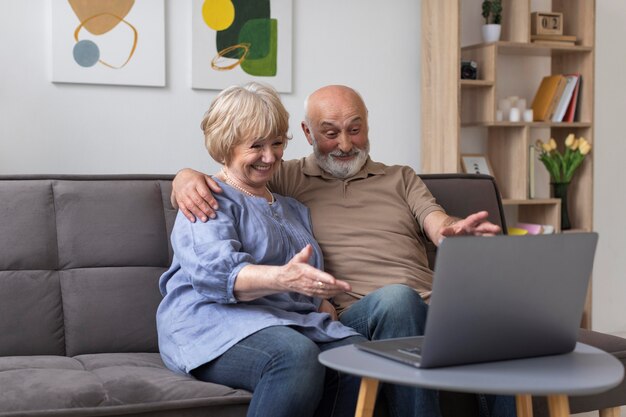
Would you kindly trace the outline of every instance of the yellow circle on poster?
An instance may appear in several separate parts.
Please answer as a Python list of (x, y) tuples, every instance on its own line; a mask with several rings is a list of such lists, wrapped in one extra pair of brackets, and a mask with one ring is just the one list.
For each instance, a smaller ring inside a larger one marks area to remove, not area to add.
[(205, 0), (202, 9), (202, 15), (205, 22), (210, 28), (218, 31), (227, 29), (233, 23), (235, 16), (235, 9), (231, 0)]

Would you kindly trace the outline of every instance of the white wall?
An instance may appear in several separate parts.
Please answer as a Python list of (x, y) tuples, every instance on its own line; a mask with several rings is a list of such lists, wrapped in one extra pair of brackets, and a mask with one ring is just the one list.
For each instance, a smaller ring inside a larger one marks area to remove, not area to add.
[(599, 330), (617, 332), (626, 332), (626, 127), (624, 122), (626, 109), (626, 76), (623, 71), (626, 66), (626, 54), (623, 40), (626, 36), (626, 2), (610, 0), (597, 0), (596, 48), (595, 135), (594, 179), (594, 225), (600, 236), (599, 245), (594, 272), (593, 303), (593, 326)]
[[(50, 70), (48, 0), (0, 0), (0, 174), (29, 173), (174, 173), (186, 165), (213, 173), (217, 168), (204, 149), (199, 123), (216, 91), (190, 89), (191, 1), (166, 0), (166, 32), (167, 88), (106, 86), (50, 83)], [(305, 156), (310, 149), (299, 128), (302, 117), (302, 103), (307, 94), (321, 86), (332, 83), (346, 83), (359, 90), (366, 100), (371, 116), (372, 156), (389, 163), (408, 164), (417, 169), (419, 164), (419, 68), (420, 4), (414, 0), (394, 0), (392, 7), (375, 0), (294, 0), (293, 32), (293, 93), (282, 95), (291, 116), (293, 139), (287, 151), (286, 158)]]
[[(185, 165), (211, 172), (217, 169), (203, 149), (199, 121), (215, 92), (190, 90), (190, 10), (188, 1), (166, 0), (167, 88), (156, 88), (55, 84), (50, 83), (48, 2), (43, 0), (0, 0), (0, 174), (53, 173), (173, 173)], [(301, 104), (305, 96), (315, 88), (330, 83), (346, 83), (362, 91), (370, 110), (373, 158), (389, 163), (408, 164), (419, 170), (419, 40), (420, 2), (415, 0), (396, 0), (388, 3), (372, 0), (294, 0), (294, 93), (282, 96), (290, 112), (294, 138), (287, 151), (287, 158), (303, 156), (310, 151), (298, 127), (302, 115)], [(593, 325), (597, 330), (626, 332), (626, 185), (623, 160), (626, 155), (626, 138), (623, 119), (626, 108), (625, 54), (622, 44), (626, 34), (626, 3), (612, 0), (597, 0), (597, 7), (595, 185), (594, 221), (601, 238), (594, 273)]]

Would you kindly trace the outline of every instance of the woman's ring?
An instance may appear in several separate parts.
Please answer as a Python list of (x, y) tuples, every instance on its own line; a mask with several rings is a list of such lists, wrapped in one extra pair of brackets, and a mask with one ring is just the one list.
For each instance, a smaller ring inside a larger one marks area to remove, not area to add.
[(323, 289), (325, 288), (325, 284), (323, 282), (319, 281), (318, 280), (316, 284), (319, 289)]

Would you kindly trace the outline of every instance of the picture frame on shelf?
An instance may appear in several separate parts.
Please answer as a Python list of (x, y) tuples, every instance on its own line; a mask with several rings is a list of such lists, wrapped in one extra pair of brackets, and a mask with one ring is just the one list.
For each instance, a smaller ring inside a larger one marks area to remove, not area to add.
[(482, 174), (489, 175), (494, 177), (494, 172), (489, 161), (487, 156), (483, 154), (462, 154), (461, 157), (462, 167), (465, 173), (474, 174)]

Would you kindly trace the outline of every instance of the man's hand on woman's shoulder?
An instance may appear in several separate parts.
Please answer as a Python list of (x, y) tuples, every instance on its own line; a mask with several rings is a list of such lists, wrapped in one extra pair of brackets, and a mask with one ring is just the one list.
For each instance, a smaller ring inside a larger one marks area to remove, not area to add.
[(210, 218), (215, 218), (215, 212), (219, 207), (217, 202), (212, 194), (222, 192), (221, 188), (213, 178), (207, 175), (189, 168), (186, 168), (179, 171), (172, 182), (172, 187), (171, 202), (174, 207), (179, 209), (192, 223), (199, 219), (204, 223)]

